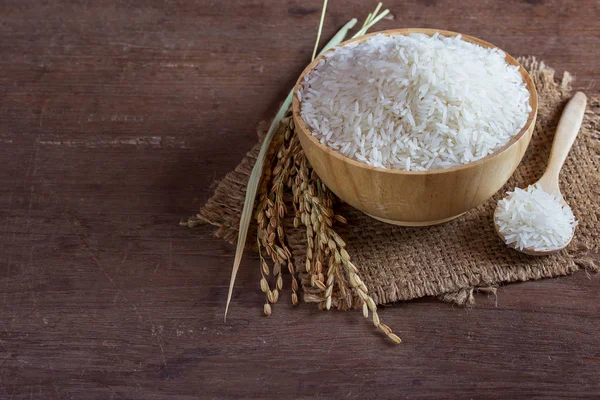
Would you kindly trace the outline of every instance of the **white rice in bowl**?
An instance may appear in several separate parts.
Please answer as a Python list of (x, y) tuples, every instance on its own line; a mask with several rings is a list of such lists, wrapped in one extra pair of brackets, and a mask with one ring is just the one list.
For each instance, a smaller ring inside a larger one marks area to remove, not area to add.
[(460, 37), (447, 37), (437, 34), (431, 36), (420, 34), (386, 36), (382, 34), (376, 35), (363, 42), (340, 47), (329, 53), (305, 78), (298, 94), (301, 105), (301, 116), (314, 135), (321, 143), (350, 158), (378, 167), (418, 171), (448, 168), (483, 158), (509, 142), (524, 126), (530, 113), (529, 94), (518, 68), (507, 63), (503, 52), (463, 41)]

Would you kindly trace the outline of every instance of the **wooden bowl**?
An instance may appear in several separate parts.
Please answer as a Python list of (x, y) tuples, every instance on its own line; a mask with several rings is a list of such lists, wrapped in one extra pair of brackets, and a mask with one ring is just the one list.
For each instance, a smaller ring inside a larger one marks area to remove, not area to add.
[[(300, 115), (301, 103), (297, 96), (305, 75), (311, 72), (327, 53), (314, 60), (301, 74), (294, 89), (292, 107), (296, 131), (307, 158), (318, 175), (337, 196), (354, 207), (379, 220), (389, 223), (408, 226), (422, 226), (438, 224), (451, 220), (486, 201), (505, 184), (520, 162), (529, 144), (535, 123), (538, 105), (536, 89), (531, 78), (524, 68), (512, 57), (506, 53), (507, 62), (518, 67), (529, 92), (531, 111), (523, 129), (504, 146), (484, 158), (470, 163), (449, 168), (422, 172), (387, 169), (371, 166), (344, 156), (319, 142), (312, 134)], [(395, 35), (406, 35), (412, 33), (424, 33), (432, 36), (436, 31), (445, 36), (455, 36), (459, 33), (433, 29), (398, 29), (378, 32), (345, 42), (340, 45), (363, 41), (376, 34)], [(463, 40), (490, 48), (496, 47), (475, 37), (462, 35)]]

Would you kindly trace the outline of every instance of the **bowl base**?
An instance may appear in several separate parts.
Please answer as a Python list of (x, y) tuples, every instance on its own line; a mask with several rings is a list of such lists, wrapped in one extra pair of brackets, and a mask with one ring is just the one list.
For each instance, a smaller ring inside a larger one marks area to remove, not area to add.
[(419, 227), (436, 225), (451, 221), (459, 217), (465, 213), (458, 214), (458, 215), (443, 219), (432, 221), (422, 221), (424, 222), (416, 221), (399, 221), (378, 217), (372, 215), (367, 213), (364, 213), (369, 216), (385, 223), (401, 226), (414, 227)]

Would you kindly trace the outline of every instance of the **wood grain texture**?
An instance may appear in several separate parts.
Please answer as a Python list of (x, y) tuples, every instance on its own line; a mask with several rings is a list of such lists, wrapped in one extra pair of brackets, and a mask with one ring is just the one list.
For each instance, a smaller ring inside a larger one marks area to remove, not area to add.
[[(255, 141), (254, 125), (272, 113), (310, 58), (321, 1), (157, 1), (61, 1), (5, 0), (0, 5), (0, 187), (0, 399), (39, 399), (356, 398), (595, 398), (600, 391), (600, 303), (599, 278), (582, 273), (571, 277), (512, 285), (500, 290), (498, 300), (481, 295), (475, 308), (462, 309), (428, 300), (393, 305), (380, 315), (405, 341), (400, 347), (390, 345), (357, 313), (320, 312), (307, 305), (292, 309), (285, 297), (271, 318), (263, 318), (257, 259), (249, 255), (242, 264), (227, 325), (221, 321), (234, 248), (212, 237), (210, 228), (186, 229), (176, 226), (179, 219), (193, 213), (210, 195), (212, 182), (233, 168)], [(560, 70), (568, 70), (577, 76), (575, 87), (597, 95), (600, 5), (597, 1), (393, 0), (385, 3), (396, 16), (396, 21), (381, 21), (380, 30), (409, 26), (439, 27), (480, 37), (515, 55), (535, 54)], [(356, 0), (331, 3), (322, 37), (330, 37), (349, 17), (366, 15), (375, 4)]]
[[(459, 165), (451, 168), (428, 171), (411, 171), (387, 169), (371, 166), (344, 156), (321, 143), (314, 135), (301, 116), (301, 103), (298, 96), (305, 79), (326, 56), (322, 54), (309, 64), (299, 77), (295, 86), (292, 104), (293, 116), (300, 142), (308, 160), (321, 179), (343, 201), (373, 217), (388, 223), (406, 226), (422, 226), (435, 225), (454, 219), (492, 197), (510, 178), (519, 164), (528, 146), (535, 126), (538, 104), (536, 88), (529, 74), (514, 58), (507, 54), (506, 62), (518, 68), (529, 93), (529, 103), (531, 110), (523, 128), (505, 145), (486, 157), (466, 165)], [(438, 32), (447, 37), (456, 36), (460, 33), (416, 28), (385, 30), (384, 35), (406, 35), (417, 33), (432, 35)], [(463, 40), (488, 48), (495, 48), (491, 43), (463, 34)], [(343, 45), (362, 42), (379, 33), (373, 33), (359, 38), (347, 41)]]

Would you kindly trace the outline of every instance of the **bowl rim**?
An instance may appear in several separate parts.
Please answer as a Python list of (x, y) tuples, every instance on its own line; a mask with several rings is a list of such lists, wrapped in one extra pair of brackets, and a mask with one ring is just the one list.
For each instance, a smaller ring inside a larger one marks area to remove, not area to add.
[[(495, 158), (517, 144), (526, 134), (535, 122), (538, 109), (538, 100), (536, 87), (530, 75), (518, 61), (505, 51), (494, 45), (475, 37), (457, 32), (439, 29), (427, 28), (403, 28), (375, 32), (353, 39), (345, 41), (315, 58), (303, 71), (299, 77), (293, 89), (292, 106), (292, 112), (295, 124), (304, 135), (321, 150), (342, 161), (357, 167), (384, 173), (404, 175), (430, 175), (451, 173), (483, 164)], [(338, 47), (346, 46), (352, 43), (362, 42), (376, 35), (381, 34), (392, 36), (397, 35), (407, 35), (413, 33), (422, 33), (433, 36), (436, 32), (444, 36), (454, 37), (460, 35), (462, 40), (489, 48), (497, 48), (503, 52), (508, 63), (518, 67), (526, 87), (530, 94), (529, 102), (532, 109), (524, 126), (509, 142), (492, 153), (478, 160), (448, 168), (423, 171), (408, 171), (401, 169), (392, 169), (373, 166), (343, 155), (323, 144), (313, 135), (311, 130), (300, 115), (300, 106), (301, 102), (298, 97), (298, 92), (302, 85), (305, 76), (313, 70), (321, 60)]]

